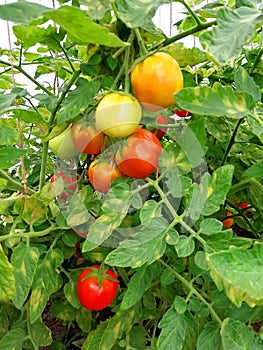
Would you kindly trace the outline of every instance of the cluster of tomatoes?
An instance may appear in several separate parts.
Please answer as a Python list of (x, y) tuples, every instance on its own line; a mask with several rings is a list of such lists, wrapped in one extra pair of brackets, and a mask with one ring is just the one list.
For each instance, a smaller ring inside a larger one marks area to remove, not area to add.
[[(88, 178), (95, 190), (104, 193), (108, 192), (114, 179), (121, 177), (146, 178), (158, 168), (158, 161), (163, 149), (160, 140), (166, 131), (165, 128), (149, 130), (140, 125), (142, 114), (142, 108), (155, 112), (175, 105), (174, 94), (183, 88), (183, 75), (177, 62), (169, 53), (159, 52), (148, 56), (132, 68), (130, 78), (133, 95), (122, 92), (109, 92), (103, 95), (97, 106), (94, 117), (71, 126), (70, 133), (71, 140), (75, 148), (81, 153), (92, 155), (92, 160), (88, 168)], [(108, 306), (115, 298), (118, 288), (117, 276), (113, 271), (102, 268), (97, 264), (83, 270), (78, 279), (77, 286), (77, 293), (81, 304), (86, 308), (92, 310), (99, 310)], [(157, 123), (168, 124), (168, 118), (161, 115), (156, 119)], [(187, 116), (187, 111), (174, 111), (178, 115), (182, 117)], [(68, 181), (69, 192), (73, 190), (72, 184)]]
[[(146, 178), (158, 168), (158, 161), (162, 151), (162, 146), (160, 140), (166, 130), (162, 129), (146, 130), (140, 123), (142, 115), (142, 107), (149, 110), (164, 109), (175, 104), (174, 94), (183, 87), (183, 78), (181, 70), (175, 59), (169, 54), (160, 51), (148, 57), (134, 66), (131, 71), (131, 83), (134, 96), (123, 92), (113, 92), (105, 94), (98, 104), (93, 120), (81, 121), (71, 127), (71, 138), (74, 145), (79, 152), (93, 155), (97, 155), (88, 168), (88, 177), (90, 182), (97, 191), (107, 194), (113, 180), (120, 177)], [(156, 123), (168, 124), (168, 118), (160, 115)], [(152, 84), (145, 83), (152, 80)]]

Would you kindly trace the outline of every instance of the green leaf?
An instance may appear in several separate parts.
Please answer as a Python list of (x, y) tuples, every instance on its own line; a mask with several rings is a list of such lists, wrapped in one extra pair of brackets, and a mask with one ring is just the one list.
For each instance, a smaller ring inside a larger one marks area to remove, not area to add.
[(162, 4), (168, 3), (168, 0), (150, 0), (146, 1), (134, 0), (120, 0), (115, 3), (115, 7), (117, 12), (118, 17), (130, 28), (141, 27), (151, 32), (154, 28), (154, 25), (152, 24), (152, 20), (158, 7)]
[(145, 291), (148, 290), (151, 284), (154, 277), (155, 277), (155, 273), (156, 269), (154, 264), (148, 266), (144, 266), (138, 269), (132, 276), (129, 282), (122, 301), (120, 306), (121, 310), (127, 310), (141, 299)]
[(247, 115), (253, 108), (255, 104), (253, 98), (250, 94), (242, 92), (236, 92), (230, 86), (224, 87), (220, 83), (216, 82), (213, 87), (203, 86), (184, 88), (175, 94), (176, 101), (180, 108), (188, 110), (189, 112), (204, 115), (206, 114), (214, 116), (226, 116), (234, 118), (241, 118)]
[(13, 121), (9, 119), (0, 119), (0, 146), (10, 146), (14, 145), (18, 143), (18, 136), (17, 127)]
[(56, 291), (59, 286), (59, 275), (57, 269), (62, 263), (65, 260), (61, 251), (57, 249), (50, 249), (47, 253), (45, 257), (41, 262), (38, 267), (33, 281), (32, 288), (32, 292), (30, 300), (30, 318), (32, 323), (36, 321), (40, 316), (44, 309), (49, 298), (52, 293)]
[(252, 328), (247, 326), (243, 323), (238, 320), (230, 319), (232, 318), (228, 318), (223, 321), (220, 332), (222, 340), (223, 350), (251, 350), (254, 337), (254, 333)]
[(245, 92), (251, 95), (252, 96), (255, 103), (259, 102), (261, 99), (261, 94), (259, 86), (257, 85), (253, 79), (243, 67), (239, 67), (236, 71), (235, 76), (235, 85), (236, 91)]
[(207, 235), (212, 235), (222, 231), (223, 226), (222, 222), (216, 219), (212, 218), (207, 218), (202, 221), (200, 225), (200, 233)]
[(219, 290), (224, 290), (230, 300), (239, 308), (244, 300), (250, 307), (254, 307), (256, 305), (263, 305), (263, 285), (262, 281), (263, 269), (263, 263), (262, 259), (263, 249), (263, 244), (256, 244), (250, 249), (235, 247), (230, 247), (229, 250), (212, 253), (207, 256), (208, 265), (210, 270), (210, 273)]
[(38, 224), (42, 223), (46, 221), (48, 212), (48, 208), (43, 201), (42, 201), (37, 198), (33, 197), (23, 198), (24, 202), (24, 207), (23, 211), (22, 216), (26, 223), (31, 224), (33, 224), (38, 223)]
[(261, 11), (259, 10), (247, 7), (240, 7), (234, 10), (226, 6), (218, 9), (217, 20), (217, 26), (214, 26), (212, 30), (206, 31), (201, 35), (200, 39), (202, 43), (207, 45), (208, 49), (220, 64), (224, 64), (229, 60), (238, 56), (241, 51), (242, 46), (251, 38), (253, 37), (256, 26), (261, 18)]
[(43, 125), (41, 124), (46, 124), (46, 122), (41, 115), (33, 110), (29, 109), (20, 109), (18, 108), (14, 110), (13, 113), (15, 117), (20, 119), (27, 123), (38, 124)]
[(116, 198), (111, 198), (111, 200), (103, 203), (104, 209), (106, 205), (115, 206), (115, 211), (113, 207), (112, 210), (107, 209), (106, 213), (99, 216), (91, 226), (86, 240), (83, 245), (82, 250), (83, 252), (94, 249), (94, 245), (97, 246), (104, 242), (108, 238), (110, 237), (114, 229), (118, 228), (121, 223), (125, 217), (128, 211), (129, 207), (129, 203), (124, 203), (120, 200)]
[(6, 169), (8, 168), (15, 163), (18, 159), (26, 154), (26, 150), (16, 148), (12, 147), (1, 147), (0, 145), (0, 169)]
[[(7, 94), (1, 94), (0, 97), (0, 114), (2, 114), (4, 113), (11, 107), (15, 100), (17, 95), (16, 93), (11, 93)], [(1, 5), (0, 7), (1, 9)]]
[(182, 235), (179, 237), (179, 241), (174, 246), (179, 257), (185, 257), (189, 256), (193, 253), (195, 246), (195, 242), (193, 238), (185, 236), (186, 235)]
[(90, 17), (94, 20), (98, 20), (103, 18), (107, 11), (111, 9), (111, 0), (97, 0), (95, 3), (94, 0), (79, 0), (79, 4), (88, 6), (88, 13)]
[(100, 85), (99, 81), (89, 81), (84, 78), (79, 78), (76, 85), (76, 90), (70, 91), (63, 105), (58, 114), (58, 120), (57, 122), (59, 126), (72, 119), (82, 113), (87, 108), (98, 91)]
[(143, 224), (149, 221), (153, 218), (159, 216), (161, 216), (161, 208), (159, 203), (153, 200), (149, 200), (147, 201), (146, 201), (140, 210), (140, 220), (142, 224)]
[(0, 300), (3, 301), (8, 301), (9, 299), (13, 299), (15, 296), (16, 291), (15, 286), (14, 269), (13, 267), (8, 260), (8, 259), (3, 250), (2, 246), (0, 246)]
[(126, 310), (122, 312), (117, 312), (114, 317), (112, 317), (109, 321), (101, 339), (101, 347), (97, 348), (99, 350), (107, 349), (112, 349), (117, 340), (121, 338), (124, 332), (129, 333), (133, 325), (133, 324), (136, 320), (137, 313), (136, 312), (136, 305), (128, 310)]
[(173, 302), (173, 306), (178, 314), (183, 314), (187, 310), (187, 306), (186, 301), (185, 299), (177, 295), (176, 297), (175, 295), (175, 298)]
[(261, 179), (263, 178), (263, 163), (261, 162), (253, 165), (247, 169), (245, 171), (243, 174), (244, 177), (252, 177), (256, 178)]
[(28, 295), (29, 291), (31, 287), (34, 276), (36, 270), (39, 257), (39, 252), (37, 248), (28, 246), (21, 242), (14, 250), (11, 258), (11, 262), (14, 267), (14, 272), (16, 288), (16, 295), (13, 301), (16, 307), (19, 309), (22, 307)]
[(181, 67), (194, 66), (200, 63), (204, 62), (208, 60), (208, 56), (206, 52), (201, 51), (200, 49), (195, 47), (191, 48), (189, 48), (185, 47), (183, 43), (177, 42), (175, 42), (165, 47), (165, 51), (166, 49), (176, 60), (180, 66)]
[(197, 350), (208, 350), (206, 349), (220, 350), (221, 348), (221, 341), (219, 324), (216, 322), (212, 321), (212, 322), (207, 323), (201, 333), (198, 339), (197, 346)]
[(51, 331), (43, 322), (41, 317), (34, 322), (35, 323), (30, 324), (30, 336), (34, 343), (37, 348), (45, 347), (51, 344), (52, 342), (52, 336)]
[(0, 6), (0, 17), (1, 19), (13, 22), (20, 23), (26, 23), (37, 18), (46, 12), (51, 10), (51, 9), (41, 5), (32, 2), (26, 1), (19, 1), (14, 3), (3, 5)]
[(92, 315), (91, 311), (86, 309), (82, 307), (83, 308), (78, 309), (77, 313), (76, 314), (76, 320), (81, 330), (86, 333), (89, 333), (91, 329)]
[(48, 48), (54, 51), (61, 51), (61, 47), (59, 42), (63, 40), (63, 35), (57, 33), (57, 28), (53, 27), (49, 25), (47, 28), (43, 28), (31, 25), (26, 26), (13, 26), (13, 30), (15, 35), (23, 44), (24, 48), (28, 48), (37, 45), (35, 44), (40, 44), (48, 46)]
[(202, 214), (208, 216), (216, 212), (224, 202), (226, 198), (226, 196), (229, 191), (231, 187), (234, 168), (232, 165), (225, 165), (225, 166), (218, 168), (213, 172), (212, 176), (209, 176), (209, 180), (207, 198), (205, 202), (204, 206), (202, 210)]
[(67, 31), (71, 39), (72, 40), (78, 42), (76, 43), (85, 44), (91, 43), (113, 47), (119, 47), (125, 45), (117, 36), (104, 27), (94, 22), (86, 15), (86, 11), (82, 11), (82, 10), (76, 7), (64, 6), (50, 12), (49, 12), (47, 16), (61, 26), (65, 30)]
[(101, 344), (101, 340), (104, 334), (105, 330), (107, 326), (107, 322), (100, 322), (100, 323), (96, 328), (96, 329), (90, 332), (89, 332), (88, 336), (85, 340), (82, 346), (82, 349), (89, 350), (100, 350), (102, 349)]
[(157, 344), (158, 350), (174, 350), (176, 345), (176, 350), (191, 349), (195, 349), (196, 339), (196, 327), (194, 318), (191, 314), (187, 312), (182, 314), (178, 314), (175, 310), (171, 308), (165, 313), (159, 325), (160, 330), (161, 328), (161, 333), (158, 338)]
[[(7, 334), (0, 340), (0, 346), (1, 350), (21, 350), (22, 348), (23, 343), (26, 336), (25, 331), (21, 328), (14, 328), (16, 329), (9, 330)], [(0, 10), (1, 12), (1, 8)]]
[(80, 273), (76, 271), (75, 273), (74, 271), (70, 273), (70, 279), (64, 286), (63, 290), (67, 300), (73, 307), (77, 309), (80, 308), (80, 302), (77, 295), (76, 289), (76, 285), (79, 274)]
[[(141, 266), (145, 264), (150, 264), (152, 263), (163, 255), (166, 248), (166, 243), (164, 239), (164, 229), (165, 225), (161, 221), (162, 218), (155, 218), (157, 219), (151, 221), (151, 224), (144, 225), (142, 229), (135, 235), (134, 240), (129, 240), (122, 242), (123, 246), (125, 242), (126, 247), (121, 247), (114, 250), (108, 255), (105, 262), (110, 265), (117, 266), (126, 267), (128, 266), (136, 268)], [(149, 237), (149, 233), (153, 234), (154, 230), (154, 238)], [(157, 220), (159, 220), (161, 227), (158, 227)]]

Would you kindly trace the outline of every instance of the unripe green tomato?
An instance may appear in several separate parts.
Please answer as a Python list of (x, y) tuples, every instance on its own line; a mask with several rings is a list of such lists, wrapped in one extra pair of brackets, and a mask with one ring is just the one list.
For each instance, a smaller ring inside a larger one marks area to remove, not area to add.
[(57, 156), (62, 159), (69, 159), (74, 157), (78, 155), (79, 151), (74, 147), (71, 137), (70, 133), (70, 129), (71, 127), (66, 128), (61, 134), (55, 137), (49, 141), (49, 147), (52, 152)]

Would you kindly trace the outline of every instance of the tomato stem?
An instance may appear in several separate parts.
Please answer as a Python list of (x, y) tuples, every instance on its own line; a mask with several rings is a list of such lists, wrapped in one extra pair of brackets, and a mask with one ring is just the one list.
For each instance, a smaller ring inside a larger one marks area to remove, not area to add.
[(138, 28), (135, 28), (134, 31), (136, 35), (139, 47), (141, 57), (142, 56), (144, 56), (148, 54), (148, 50), (147, 50), (143, 40), (141, 36), (140, 31)]
[(190, 282), (187, 280), (177, 272), (168, 264), (161, 259), (157, 260), (165, 267), (171, 271), (178, 281), (179, 280), (188, 290), (189, 288), (189, 293), (190, 293), (197, 296), (200, 301), (205, 305), (207, 306), (213, 319), (221, 325), (222, 323), (222, 321), (216, 312), (213, 308), (212, 304), (209, 303), (203, 296), (193, 285), (191, 281)]
[(221, 166), (223, 166), (226, 160), (233, 145), (234, 144), (236, 135), (240, 126), (244, 119), (245, 118), (240, 118), (242, 119), (239, 119), (234, 129), (229, 142), (224, 154), (221, 164)]

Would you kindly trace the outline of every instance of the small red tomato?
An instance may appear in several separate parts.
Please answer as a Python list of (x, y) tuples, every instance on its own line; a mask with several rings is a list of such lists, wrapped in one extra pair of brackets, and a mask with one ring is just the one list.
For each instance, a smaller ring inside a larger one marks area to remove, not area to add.
[[(222, 221), (222, 222), (224, 225), (226, 229), (228, 229), (232, 227), (234, 222), (235, 221), (231, 218), (228, 218)], [(227, 216), (231, 216), (233, 214), (229, 211), (227, 211)]]
[(180, 110), (176, 109), (172, 112), (178, 116), (183, 118), (187, 117), (191, 115), (191, 113), (186, 110)]
[(72, 142), (77, 150), (82, 153), (89, 154), (97, 154), (101, 153), (102, 146), (104, 137), (103, 133), (97, 130), (95, 126), (87, 124), (86, 125), (84, 121), (79, 123), (75, 124), (72, 126), (70, 131)]
[(109, 190), (111, 187), (111, 182), (115, 179), (119, 177), (125, 177), (125, 176), (118, 168), (115, 162), (112, 158), (113, 157), (109, 157), (109, 161), (96, 158), (90, 165), (88, 171), (88, 176), (91, 183), (94, 188), (98, 191), (106, 194)]
[[(104, 273), (99, 269), (101, 269), (100, 265), (92, 265), (91, 268), (87, 268), (81, 272), (77, 282), (77, 294), (80, 302), (83, 307), (90, 310), (101, 310), (106, 307), (110, 305), (113, 301), (117, 293), (118, 289), (118, 281), (116, 273), (108, 269)], [(99, 274), (102, 273), (101, 280)], [(93, 273), (95, 275), (88, 276)], [(99, 285), (99, 280), (101, 283)]]
[(116, 161), (117, 165), (121, 172), (128, 176), (136, 178), (144, 178), (148, 176), (155, 170), (158, 168), (158, 164), (159, 158), (162, 152), (162, 146), (159, 140), (151, 131), (138, 127), (136, 132), (126, 140), (123, 143), (116, 153)]
[(243, 209), (249, 206), (249, 203), (247, 202), (243, 202), (239, 204), (239, 206), (242, 210)]
[(59, 195), (59, 198), (63, 200), (65, 200), (76, 191), (77, 187), (77, 181), (78, 179), (76, 175), (65, 175), (64, 172), (60, 171), (56, 174), (53, 174), (50, 180), (51, 183), (55, 182), (59, 177), (62, 177), (64, 184), (64, 189), (63, 193)]
[[(158, 139), (161, 140), (162, 138), (165, 134), (167, 130), (167, 128), (155, 128), (151, 130), (150, 131), (154, 134), (155, 134)], [(156, 120), (157, 123), (162, 124), (168, 124), (168, 117), (161, 115), (160, 114)]]

